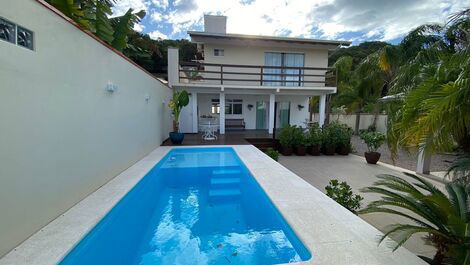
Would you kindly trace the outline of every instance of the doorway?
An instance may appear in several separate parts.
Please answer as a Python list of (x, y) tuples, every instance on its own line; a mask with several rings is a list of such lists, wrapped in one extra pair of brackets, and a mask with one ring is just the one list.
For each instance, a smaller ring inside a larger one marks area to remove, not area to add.
[(266, 123), (266, 119), (267, 103), (263, 101), (257, 101), (256, 104), (256, 129), (265, 129), (267, 128)]

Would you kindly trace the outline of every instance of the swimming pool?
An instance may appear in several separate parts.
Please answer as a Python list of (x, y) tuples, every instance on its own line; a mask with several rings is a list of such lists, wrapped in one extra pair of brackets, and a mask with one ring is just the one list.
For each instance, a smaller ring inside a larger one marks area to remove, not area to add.
[(232, 148), (183, 148), (171, 150), (76, 246), (59, 264), (182, 264), (278, 264), (308, 260), (311, 255), (273, 205), (236, 154)]

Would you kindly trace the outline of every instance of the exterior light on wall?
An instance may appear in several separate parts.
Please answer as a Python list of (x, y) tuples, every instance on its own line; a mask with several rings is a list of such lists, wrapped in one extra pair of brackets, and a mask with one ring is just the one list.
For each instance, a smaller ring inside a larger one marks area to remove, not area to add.
[(248, 104), (247, 106), (250, 111), (251, 111), (254, 106), (252, 104)]
[(117, 88), (117, 86), (110, 81), (109, 80), (106, 86), (106, 91), (111, 93), (115, 92), (115, 91)]
[(150, 99), (151, 98), (149, 94), (145, 94), (145, 98), (144, 96), (146, 102), (148, 103)]
[(299, 104), (298, 107), (299, 111), (300, 111), (305, 107), (303, 105)]

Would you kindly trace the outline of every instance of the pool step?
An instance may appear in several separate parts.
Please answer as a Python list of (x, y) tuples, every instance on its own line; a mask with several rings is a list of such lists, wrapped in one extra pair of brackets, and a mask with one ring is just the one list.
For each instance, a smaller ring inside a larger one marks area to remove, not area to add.
[(216, 176), (217, 175), (228, 175), (241, 174), (241, 171), (237, 169), (217, 169), (212, 171), (212, 175)]
[(241, 194), (239, 189), (212, 189), (214, 190), (209, 190), (209, 196), (212, 197), (225, 197), (238, 196)]
[(211, 182), (211, 185), (215, 185), (232, 184), (239, 184), (240, 182), (240, 178), (212, 178), (210, 182)]

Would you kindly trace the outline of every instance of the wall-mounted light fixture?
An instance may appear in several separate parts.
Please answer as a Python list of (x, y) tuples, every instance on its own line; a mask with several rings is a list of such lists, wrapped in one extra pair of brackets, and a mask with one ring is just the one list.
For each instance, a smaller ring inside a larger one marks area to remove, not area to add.
[(254, 106), (255, 105), (249, 104), (248, 103), (247, 108), (251, 111)]
[(116, 88), (117, 90), (117, 85), (114, 84), (110, 81), (109, 80), (106, 86), (106, 91), (111, 93), (115, 92)]
[(144, 96), (146, 102), (148, 103), (150, 99), (151, 98), (149, 94), (145, 94), (145, 98)]
[(299, 104), (298, 106), (298, 110), (300, 111), (305, 107), (303, 105)]

